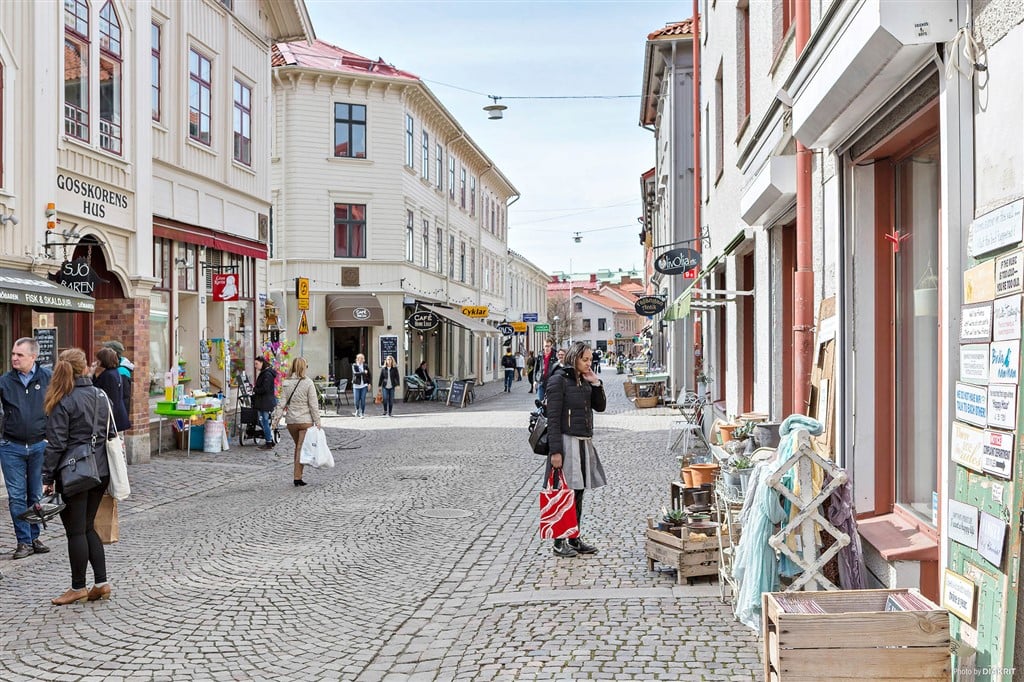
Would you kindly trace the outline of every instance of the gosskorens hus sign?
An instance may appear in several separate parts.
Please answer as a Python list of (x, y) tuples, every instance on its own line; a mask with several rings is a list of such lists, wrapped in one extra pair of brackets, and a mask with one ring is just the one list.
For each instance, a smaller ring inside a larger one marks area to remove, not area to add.
[(131, 216), (129, 195), (115, 189), (106, 187), (68, 173), (58, 173), (56, 178), (57, 196), (57, 210), (61, 213), (69, 213), (90, 218), (101, 219), (110, 223), (128, 226)]

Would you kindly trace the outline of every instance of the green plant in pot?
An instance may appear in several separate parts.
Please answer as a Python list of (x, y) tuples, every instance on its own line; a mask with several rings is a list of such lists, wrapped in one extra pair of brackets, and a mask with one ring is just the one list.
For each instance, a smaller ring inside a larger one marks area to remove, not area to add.
[(665, 512), (663, 517), (665, 522), (666, 523), (672, 526), (676, 526), (683, 525), (686, 519), (686, 512), (682, 509), (672, 509)]
[(753, 462), (748, 458), (744, 456), (740, 456), (732, 461), (731, 468), (736, 471), (747, 470), (753, 468)]

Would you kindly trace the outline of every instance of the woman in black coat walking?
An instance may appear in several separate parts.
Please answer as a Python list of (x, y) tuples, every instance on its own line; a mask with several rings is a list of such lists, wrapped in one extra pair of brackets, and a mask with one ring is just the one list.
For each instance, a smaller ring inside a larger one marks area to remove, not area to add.
[(124, 387), (119, 369), (119, 357), (114, 349), (103, 347), (96, 352), (96, 361), (95, 376), (93, 380), (93, 385), (104, 391), (111, 402), (113, 421), (119, 433), (123, 433), (130, 428), (130, 417), (125, 407), (126, 403), (124, 399)]
[(272, 450), (276, 444), (271, 422), (270, 416), (277, 406), (276, 389), (276, 372), (269, 364), (264, 356), (258, 354), (254, 360), (257, 376), (253, 391), (253, 402), (252, 406), (257, 412), (265, 442), (259, 449)]
[[(549, 446), (550, 452), (545, 473), (545, 483), (549, 479), (552, 469), (562, 469), (567, 486), (575, 490), (577, 526), (581, 526), (584, 489), (600, 488), (606, 484), (606, 477), (597, 452), (592, 443), (594, 411), (603, 412), (606, 407), (606, 397), (601, 379), (591, 370), (592, 352), (584, 342), (574, 342), (565, 354), (564, 363), (549, 378), (546, 389)], [(597, 549), (578, 537), (567, 540), (555, 540), (553, 550), (555, 556), (564, 557), (596, 553)]]
[(382, 405), (384, 410), (384, 416), (391, 417), (394, 403), (395, 389), (401, 384), (401, 378), (393, 356), (388, 356), (381, 370), (378, 385), (383, 397)]

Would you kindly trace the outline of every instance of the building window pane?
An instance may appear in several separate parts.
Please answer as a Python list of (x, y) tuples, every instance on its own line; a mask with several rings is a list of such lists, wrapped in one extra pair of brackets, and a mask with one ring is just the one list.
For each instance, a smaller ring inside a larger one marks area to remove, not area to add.
[(455, 275), (455, 235), (449, 235), (449, 245), (448, 260), (449, 264), (448, 271), (448, 275), (450, 279), (454, 279)]
[(606, 318), (598, 318), (598, 331), (605, 331), (607, 330), (606, 325)]
[(406, 115), (406, 159), (405, 164), (410, 168), (414, 168), (414, 121), (412, 115)]
[(448, 180), (449, 198), (454, 200), (455, 196), (455, 159), (449, 154), (448, 163)]
[(415, 242), (414, 235), (414, 214), (411, 210), (407, 212), (406, 239), (406, 260), (411, 263), (414, 262), (414, 246)]
[(189, 57), (189, 134), (190, 138), (207, 145), (211, 145), (211, 64), (210, 60), (195, 50), (190, 48)]
[(443, 169), (444, 159), (443, 148), (440, 144), (436, 144), (436, 158), (435, 162), (436, 166), (436, 186), (438, 190), (443, 191), (444, 176)]
[(441, 228), (437, 228), (436, 233), (436, 271), (441, 274), (443, 274), (443, 248), (444, 244), (443, 237), (443, 231)]
[(365, 205), (349, 204), (335, 204), (334, 229), (335, 240), (334, 257), (339, 258), (366, 258), (366, 253), (365, 243), (366, 239)]
[(335, 103), (335, 132), (334, 157), (366, 158), (366, 106), (342, 103)]
[(459, 271), (460, 271), (459, 276), (460, 281), (466, 282), (466, 245), (463, 240), (460, 244)]
[(101, 10), (99, 23), (100, 35), (100, 128), (99, 132), (101, 149), (120, 155), (122, 151), (122, 122), (121, 117), (122, 103), (121, 29), (118, 17), (111, 3), (107, 2)]
[(425, 269), (429, 269), (430, 265), (429, 256), (429, 244), (430, 234), (429, 221), (424, 218), (422, 225), (422, 267)]
[(76, 38), (65, 37), (64, 71), (64, 104), (65, 134), (84, 141), (89, 141), (89, 85), (88, 44)]
[(430, 166), (429, 155), (429, 149), (430, 145), (428, 132), (425, 129), (421, 134), (422, 160), (421, 175), (424, 180), (429, 181)]
[(233, 89), (234, 106), (233, 125), (233, 133), (234, 141), (233, 156), (235, 160), (246, 165), (251, 165), (251, 89), (244, 84), (236, 80)]
[(160, 120), (161, 97), (160, 82), (160, 78), (161, 66), (160, 62), (161, 54), (161, 31), (160, 26), (154, 23), (151, 27), (151, 97), (152, 119), (156, 121)]
[(460, 168), (460, 207), (465, 210), (467, 203), (467, 197), (466, 193), (467, 187), (467, 175), (465, 167)]

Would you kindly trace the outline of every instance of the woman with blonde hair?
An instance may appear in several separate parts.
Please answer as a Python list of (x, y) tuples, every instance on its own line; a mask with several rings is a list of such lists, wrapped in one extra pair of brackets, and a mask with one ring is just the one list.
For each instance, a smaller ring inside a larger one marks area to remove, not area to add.
[(321, 427), (321, 421), (318, 407), (319, 401), (316, 387), (312, 379), (306, 376), (307, 364), (305, 358), (299, 357), (293, 360), (289, 377), (282, 386), (281, 395), (286, 398), (285, 407), (287, 428), (295, 444), (294, 450), (293, 483), (297, 487), (306, 485), (303, 479), (304, 466), (300, 462), (300, 455), (302, 444), (308, 429), (312, 426)]
[[(78, 445), (93, 443), (92, 455), (101, 481), (91, 488), (63, 498), (66, 506), (60, 515), (66, 532), (71, 573), (71, 587), (62, 595), (51, 600), (54, 606), (110, 598), (111, 589), (107, 579), (104, 547), (94, 528), (94, 520), (109, 481), (109, 469), (105, 449), (106, 440), (116, 434), (108, 429), (109, 403), (103, 392), (92, 385), (92, 370), (83, 351), (75, 347), (61, 352), (53, 370), (51, 381), (44, 400), (44, 410), (47, 415), (46, 440), (42, 477), (45, 495), (61, 491), (59, 467), (69, 450)], [(91, 563), (95, 586), (86, 590), (86, 571)], [(93, 439), (95, 428), (102, 436), (97, 442)]]
[(400, 376), (394, 357), (389, 355), (386, 359), (384, 365), (381, 370), (378, 385), (382, 393), (383, 416), (391, 417), (393, 409), (395, 390), (400, 383)]

